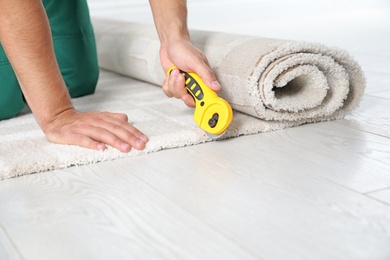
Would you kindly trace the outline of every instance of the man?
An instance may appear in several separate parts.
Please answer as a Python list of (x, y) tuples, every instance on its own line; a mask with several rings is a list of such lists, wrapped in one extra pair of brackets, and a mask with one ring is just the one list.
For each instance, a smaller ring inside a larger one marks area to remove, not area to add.
[[(10, 118), (18, 114), (24, 107), (24, 100), (28, 103), (38, 123), (49, 141), (56, 143), (77, 145), (97, 150), (105, 150), (108, 144), (123, 152), (129, 152), (131, 148), (144, 149), (148, 139), (143, 133), (128, 123), (126, 114), (103, 112), (90, 112), (82, 113), (75, 111), (70, 98), (94, 93), (98, 75), (98, 71), (95, 41), (86, 0), (0, 0), (0, 63), (0, 120)], [(166, 72), (173, 64), (182, 70), (196, 72), (216, 92), (221, 88), (208, 64), (207, 59), (201, 51), (191, 44), (187, 26), (187, 9), (185, 0), (150, 0), (155, 24), (161, 44), (160, 53), (162, 67)], [(185, 90), (183, 76), (175, 69), (163, 84), (163, 90), (168, 97), (181, 98), (187, 106), (194, 107), (194, 100)]]

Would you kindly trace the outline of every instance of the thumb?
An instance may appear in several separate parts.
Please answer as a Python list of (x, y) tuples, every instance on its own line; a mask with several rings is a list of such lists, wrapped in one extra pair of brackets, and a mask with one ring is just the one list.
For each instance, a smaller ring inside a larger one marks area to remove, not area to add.
[(195, 71), (203, 81), (206, 85), (216, 92), (221, 90), (221, 88), (222, 88), (215, 75), (211, 68), (205, 64), (202, 64), (204, 65), (197, 67)]

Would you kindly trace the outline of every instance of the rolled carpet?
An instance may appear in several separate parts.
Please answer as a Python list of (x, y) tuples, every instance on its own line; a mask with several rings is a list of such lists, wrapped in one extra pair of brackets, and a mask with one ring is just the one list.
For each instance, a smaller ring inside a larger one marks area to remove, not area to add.
[[(70, 145), (61, 145), (48, 142), (31, 113), (0, 122), (0, 180), (32, 173), (105, 161), (207, 142), (213, 140), (195, 124), (192, 118), (193, 110), (186, 107), (179, 99), (167, 99), (159, 87), (165, 76), (161, 68), (159, 57), (159, 41), (153, 26), (112, 20), (94, 19), (100, 67), (129, 77), (124, 77), (103, 70), (95, 94), (72, 100), (77, 110), (84, 111), (96, 110), (126, 113), (130, 122), (148, 136), (150, 140), (143, 151), (133, 150), (129, 153), (122, 153), (111, 147), (105, 151), (101, 152)], [(317, 122), (341, 118), (357, 106), (363, 94), (365, 86), (365, 79), (359, 66), (345, 51), (326, 47), (320, 44), (282, 40), (204, 31), (191, 31), (192, 41), (205, 52), (215, 73), (223, 88), (220, 95), (229, 101), (235, 111), (233, 120), (224, 137), (232, 137), (276, 130), (313, 122)]]
[[(358, 63), (344, 50), (329, 47), (316, 43), (302, 42), (223, 33), (191, 30), (191, 41), (204, 52), (208, 58), (209, 62), (223, 88), (219, 95), (224, 98), (232, 105), (233, 109), (266, 121), (277, 121), (282, 128), (284, 123), (289, 126), (342, 118), (346, 114), (357, 107), (363, 95), (366, 82), (362, 71)], [(161, 85), (165, 76), (161, 68), (159, 57), (159, 41), (153, 26), (128, 22), (102, 19), (94, 19), (94, 23), (98, 49), (99, 62), (101, 67), (127, 76), (154, 84)]]

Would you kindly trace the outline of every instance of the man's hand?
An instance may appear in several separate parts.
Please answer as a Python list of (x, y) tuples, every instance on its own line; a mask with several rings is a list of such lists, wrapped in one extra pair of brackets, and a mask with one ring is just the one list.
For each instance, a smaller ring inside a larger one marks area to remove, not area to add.
[[(193, 72), (197, 74), (201, 77), (205, 84), (215, 91), (219, 91), (221, 87), (212, 71), (206, 58), (202, 51), (197, 48), (191, 43), (187, 26), (187, 9), (185, 0), (149, 0), (152, 10), (155, 24), (159, 37), (161, 43), (160, 54), (161, 63), (165, 73), (174, 65), (180, 69), (187, 72)], [(185, 88), (184, 76), (180, 74), (177, 68), (165, 80), (163, 84), (163, 90), (168, 97), (172, 97), (181, 98), (189, 107), (194, 107), (195, 103), (193, 99), (187, 92)]]
[[(174, 65), (186, 72), (194, 72), (200, 76), (207, 86), (208, 86), (215, 91), (219, 91), (221, 87), (209, 65), (206, 56), (188, 40), (180, 40), (165, 47), (161, 47), (160, 56), (162, 66), (165, 72)], [(169, 97), (174, 97), (182, 99), (185, 104), (190, 107), (194, 107), (195, 103), (192, 96), (187, 91), (185, 88), (185, 83), (184, 76), (180, 74), (178, 69), (174, 69), (169, 76), (166, 77), (162, 87), (165, 93)]]
[(107, 149), (107, 144), (123, 152), (128, 152), (133, 148), (140, 150), (144, 149), (149, 139), (133, 126), (128, 123), (128, 119), (125, 114), (104, 112), (95, 112), (79, 113), (71, 109), (65, 111), (59, 115), (43, 129), (48, 140), (54, 143), (79, 145), (80, 146), (96, 150), (103, 150)]

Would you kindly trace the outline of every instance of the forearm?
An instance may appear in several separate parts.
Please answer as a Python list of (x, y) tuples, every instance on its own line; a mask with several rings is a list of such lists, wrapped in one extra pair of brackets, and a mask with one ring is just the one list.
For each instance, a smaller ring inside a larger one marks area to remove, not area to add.
[(189, 35), (187, 25), (187, 8), (185, 0), (149, 0), (152, 9), (155, 25), (158, 33), (161, 44), (164, 46), (174, 42), (175, 41), (184, 39), (189, 40)]
[(19, 83), (27, 101), (31, 108), (38, 122), (43, 129), (59, 114), (66, 110), (73, 109), (67, 89), (63, 80), (55, 58), (50, 29), (48, 20), (41, 0), (0, 0), (0, 19), (1, 23), (0, 30), (0, 40), (18, 79)]

